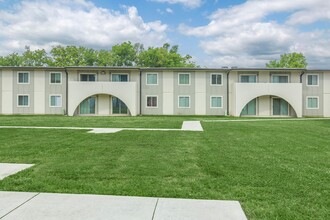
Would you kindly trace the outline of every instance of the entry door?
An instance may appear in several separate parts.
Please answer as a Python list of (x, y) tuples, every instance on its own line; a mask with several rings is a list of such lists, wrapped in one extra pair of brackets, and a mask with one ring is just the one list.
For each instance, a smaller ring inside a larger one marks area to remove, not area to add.
[(119, 98), (115, 97), (112, 97), (112, 113), (115, 114), (128, 114), (128, 109), (124, 102), (122, 102)]
[(284, 99), (278, 98), (273, 98), (273, 115), (277, 115), (286, 116), (289, 114), (289, 106), (288, 101), (287, 103)]
[(256, 115), (256, 99), (254, 99), (250, 101), (243, 109), (241, 113), (242, 116), (247, 115)]

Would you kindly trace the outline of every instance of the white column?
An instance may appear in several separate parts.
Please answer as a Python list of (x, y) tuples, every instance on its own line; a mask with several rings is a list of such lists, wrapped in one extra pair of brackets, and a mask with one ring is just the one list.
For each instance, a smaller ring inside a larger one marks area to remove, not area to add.
[[(35, 71), (34, 74), (34, 114), (45, 114), (45, 109), (47, 104), (49, 107), (49, 101), (47, 102), (45, 102), (45, 74), (48, 74), (43, 71)], [(50, 98), (46, 99), (49, 100), (49, 99)]]
[(206, 113), (206, 73), (202, 72), (196, 72), (195, 75), (195, 114), (198, 115), (205, 115)]
[(173, 77), (174, 73), (172, 72), (163, 72), (162, 77), (163, 75), (163, 114), (166, 115), (173, 115), (174, 101), (174, 79)]
[(330, 73), (328, 72), (327, 72), (323, 74), (324, 92), (323, 96), (323, 100), (320, 100), (318, 101), (321, 102), (323, 101), (323, 112), (324, 110), (323, 116), (326, 117), (330, 117)]
[(14, 99), (16, 104), (17, 100), (16, 102), (17, 97), (13, 97), (13, 71), (2, 71), (2, 87), (1, 85), (2, 91), (2, 114), (13, 114), (13, 101)]

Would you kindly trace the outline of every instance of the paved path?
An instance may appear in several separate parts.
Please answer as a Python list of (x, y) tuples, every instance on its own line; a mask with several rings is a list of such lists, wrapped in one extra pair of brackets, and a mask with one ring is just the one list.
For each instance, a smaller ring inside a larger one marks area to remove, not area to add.
[(106, 219), (127, 220), (131, 219), (142, 220), (161, 220), (165, 219), (178, 220), (202, 220), (206, 219), (211, 220), (215, 219), (228, 220), (245, 220), (247, 219), (238, 201), (201, 200), (140, 197), (116, 196), (94, 195), (72, 194), (31, 193), (19, 192), (0, 192), (0, 219), (5, 220), (32, 220), (57, 219), (61, 220), (90, 219)]
[(203, 131), (203, 129), (200, 123), (200, 121), (184, 121), (181, 129), (176, 129), (156, 128), (99, 128), (79, 127), (52, 127), (32, 126), (0, 126), (0, 129), (16, 128), (21, 129), (53, 129), (74, 130), (89, 130), (88, 133), (115, 133), (123, 130), (142, 131)]
[(34, 165), (32, 164), (23, 164), (5, 163), (0, 163), (0, 180), (1, 180), (8, 176), (12, 175), (30, 167)]

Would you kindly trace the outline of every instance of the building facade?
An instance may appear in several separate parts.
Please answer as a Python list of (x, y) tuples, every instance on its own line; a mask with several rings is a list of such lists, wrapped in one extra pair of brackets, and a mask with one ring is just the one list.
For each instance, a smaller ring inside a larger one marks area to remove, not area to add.
[(146, 68), (124, 67), (67, 67), (63, 68), (45, 67), (0, 67), (0, 114), (65, 114), (70, 116), (77, 115), (216, 115), (249, 116), (272, 117), (330, 117), (330, 70), (280, 69), (222, 68), (218, 69), (200, 68)]

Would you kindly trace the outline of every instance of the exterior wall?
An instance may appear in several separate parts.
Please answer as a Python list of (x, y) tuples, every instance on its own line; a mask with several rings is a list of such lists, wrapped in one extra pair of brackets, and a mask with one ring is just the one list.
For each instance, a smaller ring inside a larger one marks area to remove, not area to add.
[(2, 99), (2, 85), (3, 87), (2, 82), (2, 71), (0, 68), (0, 114), (2, 114), (2, 104), (3, 106)]
[[(323, 72), (315, 71), (308, 71), (303, 75), (302, 79), (303, 93), (303, 110), (304, 108), (303, 115), (306, 116), (323, 116), (324, 108), (323, 102), (324, 96), (324, 76)], [(307, 106), (307, 97), (311, 97), (310, 96), (319, 98), (319, 104), (318, 109), (308, 109)], [(307, 79), (309, 74), (317, 74), (319, 82), (317, 86), (312, 85), (314, 86), (307, 85)]]
[[(153, 71), (149, 72), (143, 72), (141, 76), (142, 92), (141, 97), (141, 101), (142, 109), (141, 114), (150, 115), (161, 115), (163, 114), (163, 110), (165, 107), (167, 111), (170, 115), (172, 111), (173, 113), (173, 108), (169, 108), (172, 106), (170, 105), (168, 106), (169, 103), (163, 102), (164, 99), (163, 96), (164, 91), (163, 86), (167, 87), (164, 84), (163, 77), (168, 74), (171, 74), (169, 73), (164, 73), (161, 71), (157, 72)], [(147, 96), (156, 96), (157, 98), (157, 107), (147, 107)], [(153, 85), (147, 85), (147, 74), (157, 74), (157, 84)]]
[[(205, 110), (206, 115), (226, 115), (228, 114), (227, 109), (227, 72), (223, 71), (220, 72), (214, 71), (210, 72), (206, 72), (205, 78), (206, 92), (206, 112)], [(211, 105), (211, 97), (213, 96), (218, 96), (222, 97), (222, 107), (220, 108), (212, 108)], [(214, 74), (222, 74), (222, 85), (211, 85), (211, 75)]]
[(324, 92), (324, 96), (323, 100), (321, 100), (323, 103), (324, 111), (323, 116), (326, 117), (330, 117), (330, 71), (324, 71), (323, 80)]

